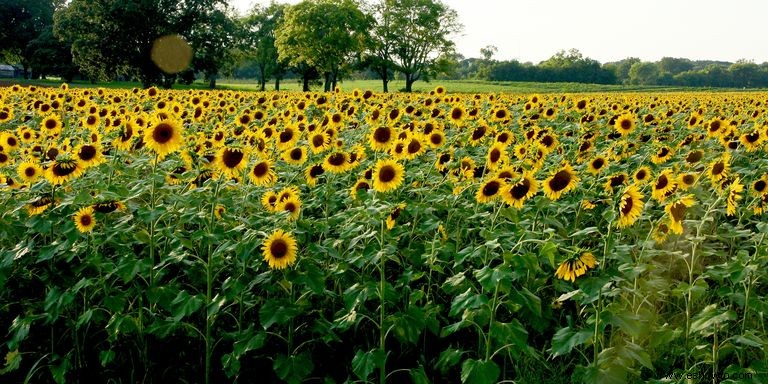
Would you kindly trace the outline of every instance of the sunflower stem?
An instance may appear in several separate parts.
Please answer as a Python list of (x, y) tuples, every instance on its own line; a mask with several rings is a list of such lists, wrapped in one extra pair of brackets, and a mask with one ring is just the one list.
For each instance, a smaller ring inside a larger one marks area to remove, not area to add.
[(210, 383), (212, 348), (212, 330), (215, 319), (215, 315), (209, 315), (208, 310), (212, 302), (213, 280), (212, 262), (213, 260), (213, 243), (212, 239), (215, 220), (216, 203), (220, 188), (220, 181), (216, 180), (214, 186), (214, 194), (211, 203), (208, 225), (208, 232), (209, 238), (207, 242), (207, 261), (205, 266), (206, 272), (206, 306), (205, 353), (205, 383), (208, 384)]
[[(598, 292), (598, 301), (595, 316), (595, 323), (593, 341), (593, 365), (597, 366), (600, 349), (600, 341), (602, 334), (599, 330), (600, 322), (600, 317), (603, 303), (602, 302), (603, 287), (601, 286)], [(613, 227), (609, 221), (606, 238), (605, 237), (603, 256), (599, 268), (602, 269), (604, 268), (612, 232)]]
[(385, 305), (385, 275), (384, 271), (385, 263), (385, 259), (383, 251), (384, 245), (385, 221), (382, 219), (380, 226), (380, 236), (379, 240), (381, 253), (379, 256), (379, 268), (380, 286), (379, 290), (380, 300), (379, 323), (379, 346), (382, 357), (383, 355), (383, 359), (380, 363), (379, 370), (380, 370), (379, 379), (380, 384), (386, 384), (386, 356), (385, 339), (386, 335), (384, 327)]

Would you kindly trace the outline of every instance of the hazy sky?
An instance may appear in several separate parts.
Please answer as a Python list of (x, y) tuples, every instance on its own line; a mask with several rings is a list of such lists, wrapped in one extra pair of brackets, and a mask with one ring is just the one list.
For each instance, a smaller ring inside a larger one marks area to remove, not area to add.
[[(537, 63), (550, 57), (558, 51), (576, 48), (584, 55), (602, 62), (614, 61), (629, 57), (637, 57), (649, 61), (655, 61), (665, 56), (730, 61), (741, 59), (754, 60), (757, 64), (768, 60), (768, 32), (765, 28), (768, 11), (768, 0), (652, 0), (636, 1), (614, 0), (443, 0), (447, 5), (456, 10), (464, 27), (462, 34), (454, 37), (458, 52), (467, 57), (480, 57), (480, 48), (493, 44), (499, 49), (495, 58), (500, 60), (513, 59)], [(230, 0), (231, 4), (242, 13), (256, 3), (268, 4), (270, 0)], [(294, 5), (298, 0), (283, 1)]]

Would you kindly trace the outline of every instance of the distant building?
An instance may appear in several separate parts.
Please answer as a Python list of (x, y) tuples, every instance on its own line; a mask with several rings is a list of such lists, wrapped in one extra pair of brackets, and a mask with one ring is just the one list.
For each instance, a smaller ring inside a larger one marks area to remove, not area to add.
[(16, 68), (10, 65), (2, 64), (0, 64), (0, 78), (12, 78), (16, 76)]

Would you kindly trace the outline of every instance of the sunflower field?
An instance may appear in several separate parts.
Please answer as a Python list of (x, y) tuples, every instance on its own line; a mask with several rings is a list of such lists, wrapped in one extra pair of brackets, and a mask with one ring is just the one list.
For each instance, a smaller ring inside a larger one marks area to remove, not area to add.
[(0, 89), (0, 320), (1, 382), (219, 383), (282, 382), (294, 383), (377, 382), (451, 383), (544, 382), (670, 382), (669, 373), (699, 372), (719, 383), (723, 377), (747, 377), (754, 382), (768, 381), (766, 317), (768, 310), (768, 93), (450, 94), (443, 86), (422, 94), (380, 94), (364, 91), (322, 93), (76, 89), (14, 86)]

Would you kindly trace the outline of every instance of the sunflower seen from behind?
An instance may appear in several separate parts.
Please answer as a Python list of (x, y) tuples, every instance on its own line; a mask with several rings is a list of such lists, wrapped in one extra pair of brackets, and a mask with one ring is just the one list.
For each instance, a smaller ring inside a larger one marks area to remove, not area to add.
[(276, 229), (265, 241), (262, 247), (263, 257), (271, 269), (284, 269), (292, 265), (296, 262), (297, 254), (297, 243), (291, 232), (286, 232), (281, 229)]

